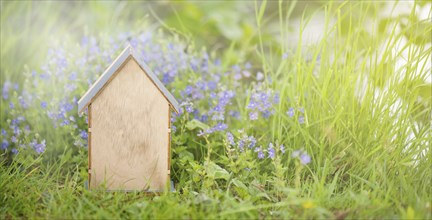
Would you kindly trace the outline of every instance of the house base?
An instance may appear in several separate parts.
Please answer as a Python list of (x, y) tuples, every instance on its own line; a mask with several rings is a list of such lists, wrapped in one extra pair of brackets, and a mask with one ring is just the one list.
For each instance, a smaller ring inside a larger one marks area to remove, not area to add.
[[(163, 190), (151, 190), (147, 191), (137, 190), (106, 190), (104, 191), (111, 192), (141, 192), (149, 194), (160, 194), (164, 192)], [(176, 192), (175, 187), (174, 189), (174, 184), (172, 180), (170, 180), (170, 192)], [(89, 187), (88, 181), (86, 181), (84, 182), (85, 188), (86, 190), (90, 190)]]

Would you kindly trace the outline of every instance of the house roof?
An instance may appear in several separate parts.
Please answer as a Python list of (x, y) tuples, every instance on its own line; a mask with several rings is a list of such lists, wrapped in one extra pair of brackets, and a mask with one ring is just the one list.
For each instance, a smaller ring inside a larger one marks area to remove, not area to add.
[(133, 58), (152, 81), (162, 94), (167, 100), (175, 111), (179, 113), (179, 105), (174, 97), (165, 87), (162, 83), (153, 72), (143, 61), (139, 55), (133, 49), (129, 44), (115, 60), (105, 71), (99, 78), (91, 87), (81, 98), (78, 102), (78, 112), (81, 113), (94, 99), (97, 95), (109, 81), (112, 76), (123, 66), (124, 62), (130, 58)]

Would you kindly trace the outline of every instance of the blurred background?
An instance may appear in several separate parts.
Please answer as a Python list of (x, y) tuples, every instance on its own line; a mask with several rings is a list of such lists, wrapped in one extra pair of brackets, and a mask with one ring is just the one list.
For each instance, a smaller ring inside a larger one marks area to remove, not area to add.
[[(148, 29), (161, 29), (167, 32), (178, 34), (192, 47), (205, 47), (210, 51), (218, 54), (222, 50), (231, 49), (219, 54), (225, 58), (224, 62), (235, 63), (245, 59), (249, 59), (258, 42), (258, 30), (262, 35), (264, 44), (277, 47), (285, 46), (295, 48), (299, 43), (299, 32), (303, 31), (302, 46), (306, 46), (319, 40), (324, 27), (324, 15), (323, 6), (326, 2), (318, 1), (288, 1), (284, 2), (272, 1), (267, 2), (262, 23), (258, 29), (256, 19), (261, 1), (152, 1), (148, 2), (142, 1), (1, 1), (1, 78), (2, 82), (7, 78), (18, 83), (26, 66), (37, 66), (45, 59), (48, 48), (60, 42), (65, 41), (80, 43), (83, 36), (93, 36), (104, 37), (119, 33)], [(375, 4), (371, 4), (371, 8), (357, 11), (359, 18), (365, 10), (368, 16), (381, 19), (385, 24), (386, 19), (409, 13), (414, 5), (414, 1), (404, 1), (396, 4), (392, 1), (381, 1)], [(417, 15), (419, 20), (427, 18), (430, 6), (426, 1), (418, 1)], [(290, 14), (289, 19), (280, 18), (278, 14), (280, 5), (286, 10), (282, 13)], [(311, 17), (305, 29), (301, 30), (301, 18)], [(292, 35), (281, 37), (281, 29), (288, 30)], [(289, 24), (284, 27), (280, 27), (280, 19)], [(335, 2), (335, 8), (345, 2)]]

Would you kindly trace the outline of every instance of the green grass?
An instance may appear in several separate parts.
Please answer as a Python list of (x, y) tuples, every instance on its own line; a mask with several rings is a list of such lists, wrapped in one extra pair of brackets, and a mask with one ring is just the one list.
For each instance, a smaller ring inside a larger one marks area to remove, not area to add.
[[(191, 131), (176, 132), (176, 139), (185, 138), (187, 143), (173, 140), (173, 171), (177, 191), (151, 197), (139, 192), (132, 193), (93, 191), (85, 190), (84, 183), (87, 179), (87, 148), (78, 148), (58, 137), (57, 153), (36, 155), (22, 150), (12, 161), (4, 160), (0, 167), (0, 219), (22, 218), (164, 218), (224, 218), (315, 218), (374, 218), (431, 219), (432, 166), (430, 149), (432, 108), (431, 93), (431, 11), (427, 20), (418, 20), (414, 8), (410, 14), (385, 19), (377, 17), (380, 7), (373, 3), (328, 3), (317, 9), (325, 11), (325, 30), (319, 42), (313, 45), (304, 45), (301, 29), (297, 48), (289, 48), (284, 41), (290, 37), (291, 4), (281, 3), (276, 14), (265, 9), (271, 6), (256, 2), (254, 30), (239, 40), (221, 41), (224, 49), (218, 49), (225, 66), (247, 58), (273, 79), (265, 85), (280, 93), (281, 99), (271, 120), (247, 121), (235, 125), (253, 133), (262, 141), (284, 143), (287, 149), (305, 149), (312, 157), (312, 162), (305, 167), (289, 156), (259, 162), (254, 155), (240, 154), (232, 158), (222, 138), (211, 138), (204, 140)], [(35, 32), (24, 5), (2, 2), (1, 80), (10, 79), (23, 83), (27, 76), (15, 74), (11, 72), (25, 72), (24, 63), (32, 70), (43, 64), (44, 59), (27, 54), (44, 53), (51, 45), (46, 41), (53, 26), (58, 26), (60, 34), (53, 35), (50, 39), (70, 33), (66, 23), (58, 22), (60, 15), (46, 15), (53, 11), (49, 6), (43, 7), (48, 24), (34, 35), (35, 41), (26, 42), (25, 48), (19, 47), (19, 40)], [(302, 125), (288, 117), (286, 112), (289, 107), (304, 107), (306, 123)], [(23, 15), (23, 31), (17, 31), (5, 20), (17, 18), (17, 7)], [(98, 16), (108, 16), (110, 7), (91, 3), (90, 11), (95, 11)], [(113, 33), (111, 23), (99, 23), (91, 28), (101, 27), (101, 38)], [(247, 99), (236, 99), (235, 103), (243, 117), (247, 117)], [(301, 17), (302, 29), (314, 15), (305, 13)], [(119, 27), (131, 20), (128, 16), (118, 16)], [(273, 36), (268, 27), (274, 24), (278, 27), (278, 36)], [(78, 27), (88, 21), (80, 16), (73, 26)], [(194, 29), (188, 36), (198, 36), (207, 32)], [(148, 22), (141, 20), (131, 24), (138, 29)], [(1, 127), (6, 127), (8, 115), (2, 115)], [(245, 166), (253, 169), (249, 175), (242, 171)], [(2, 114), (6, 113), (6, 102), (2, 102)], [(244, 84), (245, 89), (252, 89), (255, 84)], [(141, 17), (136, 9), (131, 17)], [(288, 53), (288, 59), (281, 59), (283, 53)], [(65, 42), (75, 42), (71, 35)], [(170, 27), (182, 31), (188, 30), (181, 27)], [(129, 4), (123, 10), (132, 10)], [(372, 24), (371, 30), (367, 25), (370, 20)]]

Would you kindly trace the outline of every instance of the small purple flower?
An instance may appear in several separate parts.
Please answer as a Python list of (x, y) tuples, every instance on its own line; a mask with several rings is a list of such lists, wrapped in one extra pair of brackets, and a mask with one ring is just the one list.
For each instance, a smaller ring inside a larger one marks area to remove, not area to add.
[(81, 130), (80, 133), (80, 137), (83, 139), (87, 140), (88, 138), (88, 134), (85, 130)]
[(3, 139), (1, 147), (2, 150), (6, 150), (8, 148), (9, 144), (7, 140), (5, 139)]
[(219, 123), (214, 127), (214, 131), (221, 131), (226, 129), (229, 127), (225, 124), (220, 122), (221, 123)]
[(7, 80), (6, 82), (5, 80), (2, 90), (3, 99), (7, 100), (9, 97), (9, 91), (12, 85), (10, 81)]
[(65, 126), (70, 124), (70, 121), (67, 119), (66, 119), (59, 125), (61, 126)]
[(15, 148), (14, 148), (11, 150), (13, 154), (17, 154), (18, 152), (19, 151)]
[(42, 101), (40, 105), (42, 108), (46, 108), (47, 106), (47, 102), (43, 101)]
[(253, 136), (249, 136), (248, 139), (249, 143), (248, 147), (251, 148), (255, 147), (257, 141), (256, 140)]
[(301, 164), (306, 165), (310, 163), (311, 161), (311, 157), (305, 152), (304, 151), (300, 157), (300, 160)]
[(186, 106), (185, 105), (185, 109), (188, 113), (192, 113), (194, 110), (192, 106), (190, 105)]
[(239, 140), (238, 144), (237, 144), (241, 152), (242, 151), (243, 153), (244, 144), (245, 146), (245, 142), (242, 138), (241, 140)]
[(21, 96), (19, 96), (18, 99), (19, 103), (24, 109), (28, 108), (28, 104), (25, 99)]
[(6, 130), (2, 128), (1, 130), (1, 134), (4, 136), (8, 135), (7, 134)]
[(292, 108), (289, 108), (288, 112), (287, 110), (287, 114), (289, 117), (293, 117), (295, 113), (294, 108), (290, 107)]
[(270, 143), (268, 149), (268, 158), (269, 158), (273, 159), (275, 156), (275, 152), (274, 147), (272, 143)]
[(280, 144), (280, 148), (279, 146), (281, 152), (282, 152), (283, 155), (285, 152), (285, 148), (283, 144), (281, 146)]
[(262, 116), (267, 119), (268, 118), (272, 115), (272, 112), (268, 110), (266, 110), (262, 112)]
[(16, 143), (19, 141), (17, 139), (16, 136), (12, 136), (11, 141), (11, 142)]
[(171, 128), (172, 132), (175, 133), (177, 129), (176, 126), (172, 125)]
[(13, 126), (13, 133), (17, 136), (19, 136), (21, 133), (21, 129), (17, 126)]
[(287, 59), (288, 58), (288, 54), (286, 53), (285, 52), (282, 56), (282, 59)]
[(258, 118), (258, 112), (252, 111), (254, 112), (250, 112), (249, 115), (250, 120), (257, 120)]
[(40, 154), (41, 153), (45, 151), (46, 143), (46, 142), (44, 139), (41, 143), (37, 144), (34, 145), (34, 149), (36, 152)]
[(263, 151), (261, 145), (260, 147), (255, 149), (254, 151), (258, 153), (258, 155), (257, 155), (259, 159), (263, 159), (265, 156), (264, 152)]
[(9, 104), (9, 108), (12, 109), (14, 109), (15, 106), (14, 105), (11, 101)]
[(299, 116), (298, 121), (300, 124), (304, 124), (305, 123), (305, 119), (304, 116)]
[(234, 138), (235, 137), (231, 134), (233, 133), (227, 132), (227, 139), (230, 145), (233, 145), (231, 146), (235, 145)]
[(70, 76), (69, 77), (70, 82), (71, 81), (75, 81), (77, 78), (77, 73), (76, 72), (72, 72)]
[(275, 104), (276, 104), (280, 102), (280, 97), (279, 93), (277, 93), (274, 95), (273, 102)]
[(311, 158), (307, 153), (307, 152), (301, 149), (299, 150), (297, 150), (292, 153), (292, 158), (299, 158), (302, 165), (306, 165), (310, 163), (311, 162)]
[(263, 159), (265, 156), (264, 152), (263, 151), (259, 151), (258, 153), (258, 157), (259, 159)]

